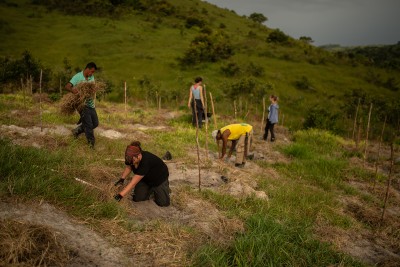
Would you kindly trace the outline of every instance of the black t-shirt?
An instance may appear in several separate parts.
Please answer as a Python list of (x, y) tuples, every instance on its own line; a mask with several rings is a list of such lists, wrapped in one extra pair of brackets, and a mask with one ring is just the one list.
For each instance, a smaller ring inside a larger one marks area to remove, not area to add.
[(131, 166), (133, 173), (138, 174), (136, 175), (145, 176), (140, 180), (145, 183), (150, 187), (154, 187), (159, 185), (165, 181), (168, 180), (169, 174), (168, 168), (166, 164), (160, 158), (155, 155), (151, 153), (146, 151), (141, 151), (142, 157), (137, 170), (134, 165), (126, 162), (125, 164)]

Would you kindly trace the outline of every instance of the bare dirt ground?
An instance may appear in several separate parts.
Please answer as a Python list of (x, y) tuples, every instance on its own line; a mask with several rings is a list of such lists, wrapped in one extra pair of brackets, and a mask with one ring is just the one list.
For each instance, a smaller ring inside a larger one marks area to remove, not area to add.
[[(0, 219), (44, 225), (54, 233), (67, 249), (68, 259), (68, 266), (185, 266), (187, 263), (186, 252), (205, 240), (212, 240), (226, 246), (232, 241), (234, 233), (244, 231), (242, 222), (227, 217), (211, 204), (201, 199), (189, 195), (183, 190), (179, 190), (184, 186), (198, 188), (199, 176), (197, 167), (173, 159), (167, 162), (170, 172), (170, 181), (172, 192), (172, 206), (160, 209), (152, 200), (139, 203), (134, 203), (127, 198), (123, 200), (121, 204), (131, 208), (132, 212), (131, 216), (142, 230), (134, 233), (117, 232), (110, 236), (104, 235), (102, 230), (92, 229), (79, 220), (72, 218), (62, 211), (46, 203), (16, 203), (5, 200), (0, 201)], [(389, 207), (384, 222), (380, 221), (381, 208), (376, 203), (372, 205), (357, 197), (347, 197), (340, 199), (343, 208), (336, 212), (348, 214), (359, 227), (349, 231), (330, 226), (321, 218), (315, 228), (316, 238), (331, 243), (338, 249), (370, 265), (387, 266), (400, 266), (400, 195), (398, 189), (392, 189)], [(263, 191), (257, 191), (257, 184), (251, 177), (255, 175), (262, 175), (272, 179), (282, 179), (275, 170), (260, 168), (256, 163), (248, 161), (243, 169), (234, 168), (232, 162), (220, 162), (215, 160), (217, 154), (209, 154), (211, 164), (201, 170), (201, 187), (230, 194), (235, 197), (251, 195), (268, 200), (268, 195)], [(9, 137), (16, 145), (40, 147), (52, 146), (55, 141), (52, 135), (69, 136), (74, 125), (41, 128), (32, 126), (22, 127), (11, 125), (0, 125), (0, 137)], [(286, 129), (278, 126), (276, 130), (279, 137), (276, 143), (264, 143), (256, 134), (254, 142), (256, 160), (263, 160), (269, 163), (281, 162), (286, 163), (291, 161), (275, 149), (276, 145), (290, 143), (290, 138)], [(96, 134), (111, 139), (130, 138), (130, 133), (147, 138), (147, 129), (166, 131), (168, 126), (156, 126), (133, 124), (125, 131), (100, 128), (96, 129)], [(99, 178), (97, 186), (110, 198), (116, 189), (110, 183), (108, 173), (116, 170), (93, 170)], [(349, 185), (362, 191), (373, 198), (382, 199), (385, 189), (383, 185), (378, 186), (374, 191), (370, 191), (368, 183), (350, 180)], [(204, 238), (195, 242), (189, 238), (188, 232), (177, 226), (190, 226), (201, 234)], [(128, 247), (116, 236), (135, 240), (133, 247)], [(189, 153), (189, 157), (196, 159), (196, 154)], [(364, 164), (354, 159), (353, 164)], [(369, 227), (363, 227), (366, 223)]]

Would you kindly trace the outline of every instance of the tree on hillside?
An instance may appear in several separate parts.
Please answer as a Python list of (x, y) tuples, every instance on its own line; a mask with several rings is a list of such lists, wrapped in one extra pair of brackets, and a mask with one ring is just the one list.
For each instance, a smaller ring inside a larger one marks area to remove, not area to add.
[(284, 44), (288, 42), (289, 40), (289, 36), (288, 36), (280, 30), (278, 29), (276, 29), (269, 34), (267, 38), (267, 42), (272, 43), (277, 43)]
[(188, 67), (193, 66), (197, 63), (204, 62), (216, 62), (223, 59), (227, 59), (233, 55), (233, 47), (230, 42), (228, 36), (224, 35), (223, 33), (209, 34), (202, 33), (194, 38), (191, 43), (189, 49), (185, 52), (184, 57), (179, 59), (180, 63), (182, 67)]
[(268, 20), (269, 19), (262, 14), (260, 13), (252, 13), (249, 17), (249, 19), (253, 20), (254, 22), (262, 24), (264, 22)]
[(299, 40), (309, 44), (313, 43), (314, 41), (311, 37), (305, 36), (301, 36), (299, 39)]

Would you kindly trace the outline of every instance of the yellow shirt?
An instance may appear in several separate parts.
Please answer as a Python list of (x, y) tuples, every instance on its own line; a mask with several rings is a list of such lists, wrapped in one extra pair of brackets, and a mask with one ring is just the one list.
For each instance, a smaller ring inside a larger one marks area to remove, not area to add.
[(252, 130), (253, 127), (250, 125), (245, 123), (242, 123), (238, 124), (234, 124), (228, 125), (220, 129), (221, 134), (226, 130), (230, 130), (230, 135), (228, 136), (228, 140), (235, 140), (239, 139), (241, 135), (248, 133)]

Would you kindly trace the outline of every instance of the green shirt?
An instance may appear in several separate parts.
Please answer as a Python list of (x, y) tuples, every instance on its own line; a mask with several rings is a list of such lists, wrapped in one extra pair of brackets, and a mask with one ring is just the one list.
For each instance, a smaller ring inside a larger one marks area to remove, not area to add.
[[(95, 80), (93, 75), (88, 77), (87, 80), (83, 74), (83, 71), (80, 72), (74, 75), (70, 81), (70, 83), (74, 86), (82, 82), (94, 82)], [(86, 106), (90, 107), (91, 108), (95, 108), (95, 104), (93, 98), (87, 98), (85, 102)]]

